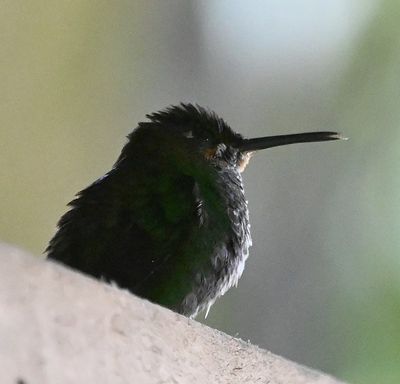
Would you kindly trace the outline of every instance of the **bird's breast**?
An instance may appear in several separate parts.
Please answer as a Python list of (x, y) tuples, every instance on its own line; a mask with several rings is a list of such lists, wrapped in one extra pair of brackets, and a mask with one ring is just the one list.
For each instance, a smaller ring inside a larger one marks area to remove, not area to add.
[(226, 205), (227, 213), (229, 218), (230, 228), (228, 239), (222, 246), (222, 252), (227, 252), (225, 267), (220, 280), (218, 296), (223, 294), (234, 285), (237, 285), (238, 281), (242, 274), (249, 254), (249, 248), (252, 243), (251, 239), (248, 206), (245, 196), (242, 178), (240, 173), (224, 170), (221, 176), (225, 186), (224, 191), (224, 200)]
[[(218, 297), (227, 292), (232, 286), (236, 285), (243, 272), (251, 243), (249, 216), (247, 202), (245, 198), (242, 177), (238, 171), (230, 169), (222, 169), (218, 171), (217, 190), (220, 197), (219, 201), (221, 214), (224, 215), (224, 220), (227, 224), (223, 231), (219, 234), (219, 238), (213, 251), (209, 256), (208, 261), (208, 267), (198, 271), (196, 275), (194, 288), (192, 292), (186, 296), (183, 304), (189, 306), (193, 307), (193, 300), (197, 302), (197, 308), (192, 316), (196, 315), (198, 311), (205, 309), (208, 310)], [(215, 229), (210, 223), (215, 213), (209, 211), (204, 216), (208, 216), (208, 231), (214, 231)], [(205, 201), (202, 206), (205, 210), (207, 205)]]

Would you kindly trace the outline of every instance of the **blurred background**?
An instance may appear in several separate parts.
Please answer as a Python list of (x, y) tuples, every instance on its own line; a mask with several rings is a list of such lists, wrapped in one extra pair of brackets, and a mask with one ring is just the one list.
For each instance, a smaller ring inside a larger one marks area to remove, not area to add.
[(181, 101), (195, 102), (213, 109), (235, 129), (248, 137), (316, 130), (339, 130), (351, 139), (346, 142), (309, 144), (271, 149), (254, 157), (244, 176), (252, 223), (253, 246), (241, 284), (216, 303), (207, 318), (198, 320), (296, 361), (330, 373), (354, 383), (400, 383), (400, 102), (400, 2), (393, 0), (264, 0), (72, 1), (3, 1), (0, 6), (0, 239), (41, 255), (54, 231), (56, 223), (74, 194), (110, 169), (130, 131), (150, 112)]

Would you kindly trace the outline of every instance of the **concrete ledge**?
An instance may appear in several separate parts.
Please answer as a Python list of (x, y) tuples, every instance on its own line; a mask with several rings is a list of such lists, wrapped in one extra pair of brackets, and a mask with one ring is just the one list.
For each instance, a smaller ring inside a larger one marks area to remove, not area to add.
[(41, 260), (12, 247), (0, 246), (0, 369), (1, 383), (13, 384), (120, 383), (144, 384), (153, 383), (241, 383), (298, 384), (302, 383), (339, 384), (337, 380), (296, 364), (215, 330), (143, 300), (115, 287), (109, 286), (52, 263)]

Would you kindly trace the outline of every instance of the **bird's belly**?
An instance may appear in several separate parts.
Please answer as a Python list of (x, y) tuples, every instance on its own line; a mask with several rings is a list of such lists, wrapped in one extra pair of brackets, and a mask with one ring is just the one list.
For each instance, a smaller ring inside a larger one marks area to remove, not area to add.
[(210, 258), (211, 263), (211, 267), (197, 273), (195, 285), (193, 291), (185, 297), (183, 305), (191, 309), (184, 312), (193, 318), (200, 311), (206, 309), (206, 316), (209, 309), (216, 299), (226, 293), (232, 286), (236, 286), (244, 270), (246, 261), (248, 257), (251, 244), (250, 226), (247, 202), (245, 199), (240, 175), (235, 180), (233, 193), (227, 194), (226, 203), (226, 212), (229, 218), (230, 227), (227, 235), (224, 241), (220, 243)]

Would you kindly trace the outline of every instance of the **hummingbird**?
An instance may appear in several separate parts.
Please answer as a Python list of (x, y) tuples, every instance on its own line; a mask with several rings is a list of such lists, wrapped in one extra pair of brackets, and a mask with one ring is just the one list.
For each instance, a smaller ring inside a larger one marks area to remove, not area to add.
[(116, 284), (132, 293), (192, 318), (204, 310), (208, 311), (215, 300), (237, 284), (243, 272), (251, 243), (249, 214), (241, 175), (253, 154), (262, 149), (296, 143), (328, 141), (342, 139), (337, 132), (314, 132), (253, 138), (248, 139), (233, 131), (225, 121), (213, 112), (196, 105), (182, 103), (145, 116), (149, 120), (141, 123), (127, 136), (128, 140), (111, 170), (79, 193), (69, 204), (70, 210), (60, 218), (57, 230), (46, 249), (47, 257), (86, 274)]

